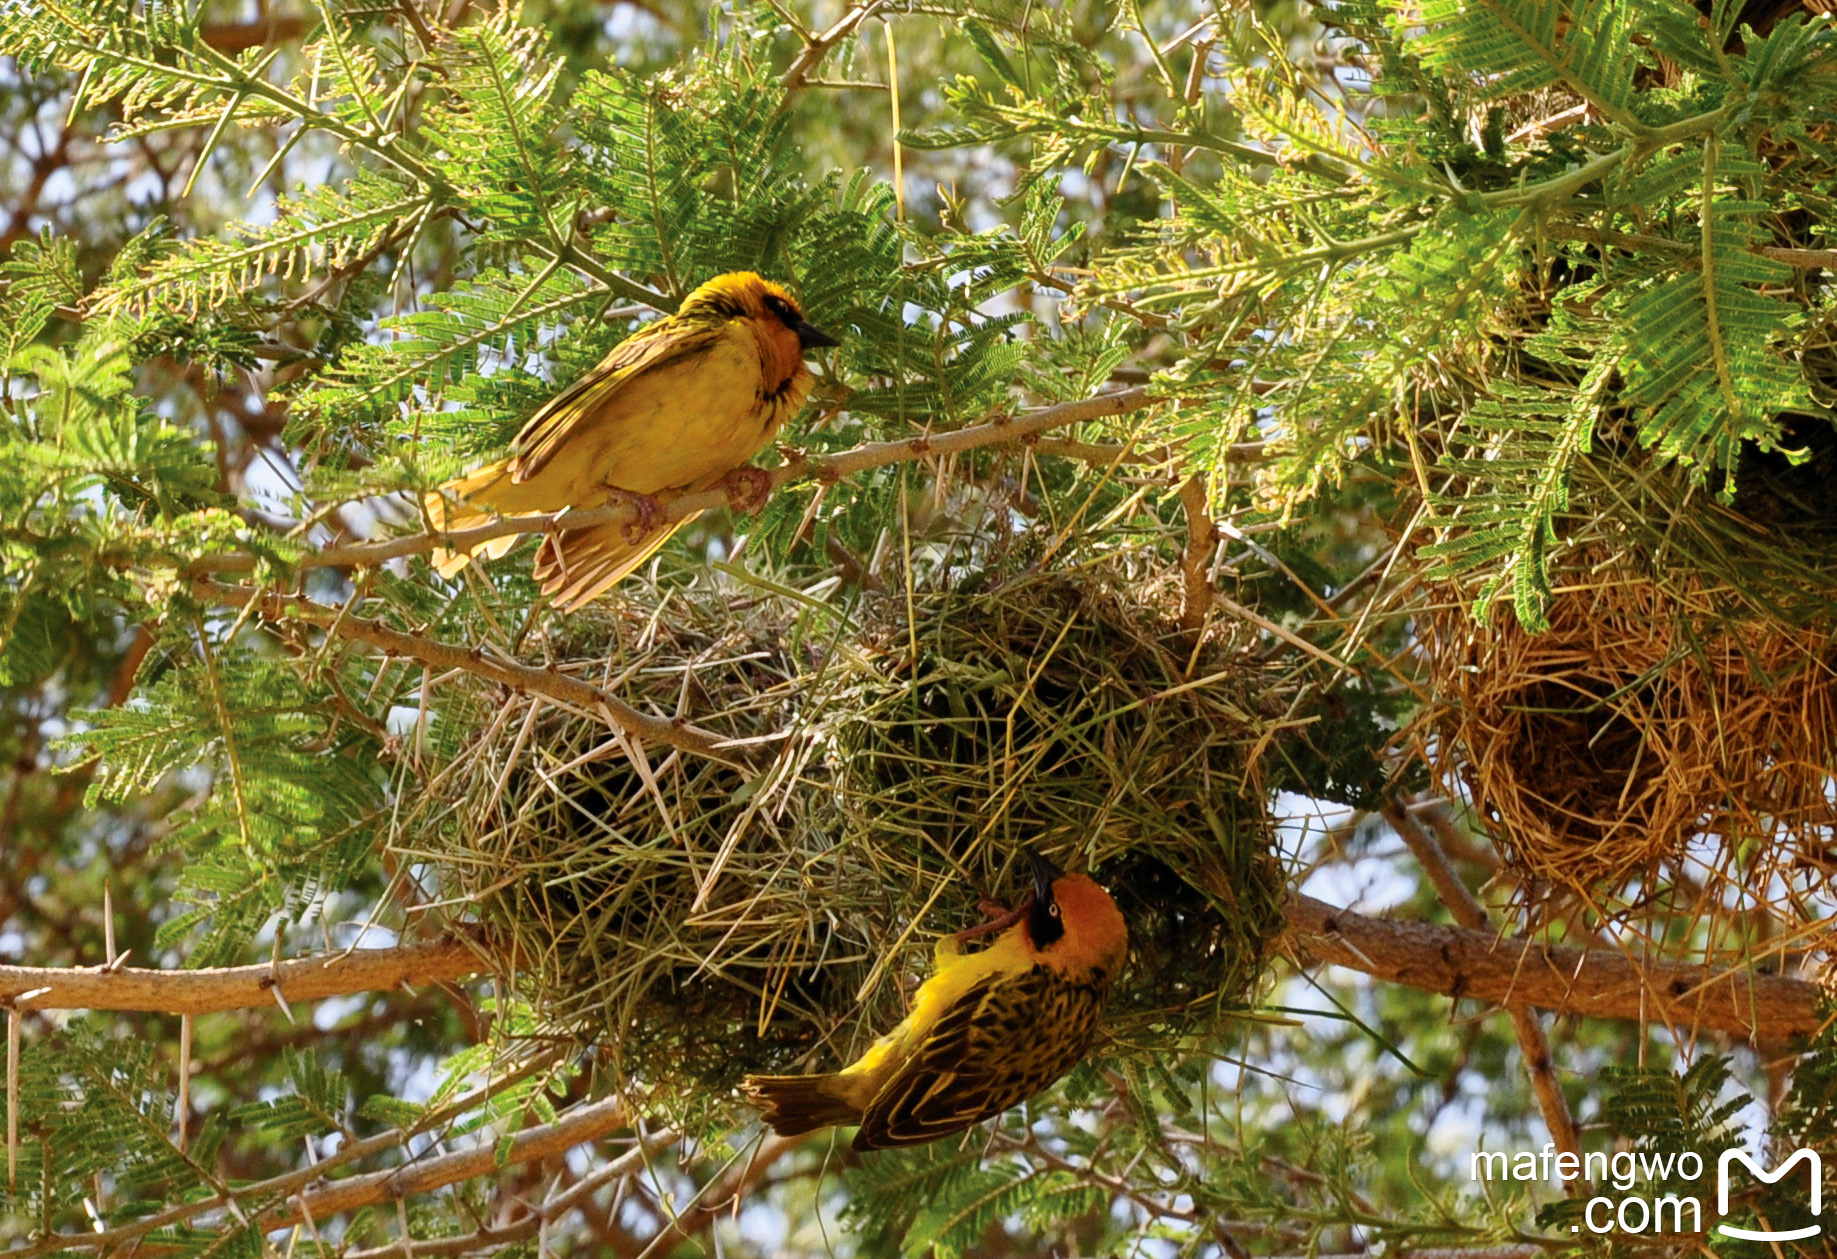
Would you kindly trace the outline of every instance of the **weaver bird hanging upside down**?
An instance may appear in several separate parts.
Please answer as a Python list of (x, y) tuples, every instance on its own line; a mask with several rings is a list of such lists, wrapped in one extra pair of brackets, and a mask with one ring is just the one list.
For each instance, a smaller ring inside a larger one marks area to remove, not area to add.
[[(1110, 896), (1085, 874), (1064, 874), (1043, 857), (1030, 853), (1036, 884), (1018, 908), (994, 921), (939, 941), (933, 973), (918, 990), (907, 1018), (839, 1073), (810, 1076), (748, 1076), (742, 1089), (780, 1136), (793, 1136), (835, 1124), (859, 1124), (854, 1151), (923, 1144), (964, 1130), (1036, 1095), (1083, 1059), (1097, 1027), (1108, 985), (1121, 969), (1127, 953), (1127, 927)], [(999, 931), (992, 943), (977, 952), (965, 952), (966, 941)]]
[[(615, 347), (598, 365), (541, 407), (518, 433), (509, 456), (446, 484), (423, 500), (434, 529), (449, 532), (483, 524), (495, 515), (549, 512), (627, 502), (640, 514), (636, 524), (608, 523), (545, 536), (533, 567), (544, 593), (565, 612), (591, 601), (639, 565), (693, 516), (663, 524), (654, 494), (697, 492), (725, 484), (737, 505), (760, 500), (766, 473), (745, 466), (804, 405), (814, 380), (802, 361), (806, 350), (840, 344), (807, 321), (796, 302), (781, 286), (746, 271), (711, 279), (687, 296), (676, 315), (653, 322)], [(518, 541), (513, 535), (484, 542), (473, 551), (434, 551), (433, 562), (443, 576), (452, 577), (476, 554), (497, 559)]]

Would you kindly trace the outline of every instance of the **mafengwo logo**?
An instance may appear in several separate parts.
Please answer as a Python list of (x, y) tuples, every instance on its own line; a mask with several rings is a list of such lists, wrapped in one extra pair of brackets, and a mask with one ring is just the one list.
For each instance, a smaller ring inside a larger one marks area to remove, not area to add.
[[(1671, 1191), (1661, 1195), (1634, 1191), (1641, 1181), (1671, 1185), (1705, 1180), (1705, 1160), (1693, 1151), (1680, 1154), (1648, 1151), (1591, 1152), (1585, 1155), (1557, 1151), (1547, 1142), (1540, 1153), (1475, 1152), (1471, 1157), (1471, 1178), (1476, 1181), (1550, 1182), (1553, 1176), (1565, 1185), (1582, 1176), (1603, 1191), (1581, 1204), (1580, 1222), (1571, 1225), (1570, 1232), (1595, 1234), (1670, 1235), (1702, 1234), (1705, 1230), (1702, 1196)], [(1728, 1223), (1732, 1195), (1742, 1193), (1748, 1176), (1766, 1185), (1778, 1185), (1802, 1165), (1810, 1182), (1802, 1200), (1813, 1218), (1822, 1216), (1823, 1165), (1819, 1152), (1806, 1148), (1792, 1152), (1770, 1170), (1741, 1148), (1723, 1150), (1716, 1164), (1716, 1233), (1729, 1238), (1772, 1243), (1805, 1241), (1821, 1235), (1822, 1221), (1779, 1229), (1763, 1216), (1760, 1223), (1768, 1227), (1753, 1228)]]
[[(1812, 1216), (1820, 1216), (1823, 1175), (1821, 1156), (1811, 1149), (1800, 1149), (1781, 1162), (1770, 1172), (1764, 1170), (1741, 1149), (1727, 1149), (1718, 1160), (1718, 1214), (1725, 1217), (1729, 1214), (1730, 1172), (1732, 1164), (1739, 1163), (1766, 1184), (1779, 1183), (1799, 1162), (1807, 1163), (1810, 1177), (1809, 1209)], [(1768, 1242), (1805, 1240), (1820, 1235), (1821, 1224), (1816, 1223), (1789, 1230), (1755, 1230), (1719, 1223), (1716, 1231), (1731, 1238)]]

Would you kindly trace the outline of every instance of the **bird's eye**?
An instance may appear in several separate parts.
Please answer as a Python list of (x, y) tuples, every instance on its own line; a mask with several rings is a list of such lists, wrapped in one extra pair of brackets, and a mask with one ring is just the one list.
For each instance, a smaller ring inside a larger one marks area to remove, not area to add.
[(1060, 916), (1061, 912), (1060, 908), (1056, 902), (1049, 904), (1048, 911), (1055, 918)]

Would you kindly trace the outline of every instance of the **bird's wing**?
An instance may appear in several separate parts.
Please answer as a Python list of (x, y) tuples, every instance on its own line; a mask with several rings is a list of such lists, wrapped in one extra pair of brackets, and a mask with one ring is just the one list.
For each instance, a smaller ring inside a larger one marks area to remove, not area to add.
[(719, 321), (685, 323), (673, 317), (650, 324), (613, 348), (600, 363), (543, 405), (524, 426), (513, 443), (512, 475), (517, 482), (529, 481), (556, 455), (582, 417), (598, 413), (635, 377), (710, 351), (719, 339), (723, 326)]
[(914, 1051), (865, 1108), (854, 1148), (861, 1150), (923, 1144), (964, 1129), (1033, 1096), (1062, 1075), (1081, 1058), (1096, 1020), (1098, 997), (1072, 987), (1038, 966), (1021, 974), (996, 974), (978, 982), (947, 1008)]
[(694, 512), (633, 541), (626, 539), (624, 522), (613, 522), (583, 529), (567, 530), (546, 539), (537, 554), (532, 573), (559, 612), (572, 612), (592, 601), (644, 562), (676, 532), (702, 514)]

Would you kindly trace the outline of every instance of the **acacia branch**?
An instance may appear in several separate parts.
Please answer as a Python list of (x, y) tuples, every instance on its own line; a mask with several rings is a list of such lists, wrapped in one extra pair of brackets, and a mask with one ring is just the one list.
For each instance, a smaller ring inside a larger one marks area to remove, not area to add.
[[(1571, 224), (1549, 223), (1541, 225), (1539, 230), (1551, 239), (1609, 245), (1632, 251), (1656, 252), (1670, 255), (1689, 265), (1694, 265), (1699, 245), (1646, 233), (1628, 233)], [(1758, 245), (1750, 251), (1797, 269), (1821, 269), (1837, 266), (1837, 250)]]
[(724, 736), (680, 720), (655, 716), (639, 711), (613, 693), (554, 669), (532, 666), (486, 654), (482, 647), (467, 648), (390, 627), (379, 620), (351, 616), (304, 597), (199, 579), (192, 582), (195, 593), (243, 607), (254, 601), (257, 610), (268, 622), (305, 621), (336, 635), (376, 647), (388, 655), (411, 658), (438, 669), (460, 669), (524, 692), (531, 692), (603, 716), (609, 723), (635, 739), (672, 746), (688, 752), (731, 763), (742, 763), (746, 757), (732, 749)]
[[(1795, 978), (1689, 964), (1636, 961), (1619, 950), (1548, 946), (1521, 939), (1501, 939), (1495, 932), (1370, 917), (1296, 893), (1288, 899), (1287, 953), (1299, 961), (1326, 961), (1407, 986), (1512, 1007), (1537, 1007), (1588, 1017), (1655, 1020), (1736, 1034), (1750, 1040), (1810, 1036), (1823, 1026), (1818, 985)], [(0, 966), (0, 1005), (21, 1009), (87, 1009), (200, 1014), (263, 1006), (280, 997), (293, 1002), (465, 978), (486, 967), (475, 945), (457, 937), (420, 944), (361, 950), (238, 967), (173, 970)]]
[(551, 1052), (533, 1057), (514, 1070), (487, 1082), (484, 1086), (420, 1118), (415, 1124), (344, 1143), (334, 1152), (295, 1170), (261, 1181), (239, 1185), (231, 1192), (181, 1203), (107, 1230), (74, 1234), (53, 1233), (24, 1248), (9, 1252), (9, 1259), (26, 1259), (71, 1248), (110, 1251), (123, 1243), (133, 1242), (126, 1254), (164, 1253), (140, 1242), (147, 1234), (228, 1208), (240, 1212), (232, 1203), (270, 1202), (296, 1195), (313, 1183), (323, 1183), (334, 1170), (377, 1154), (405, 1147), (412, 1137), (440, 1128), (486, 1103), (494, 1096), (553, 1065), (559, 1056)]
[(1178, 1206), (1177, 1195), (1169, 1195), (1173, 1200), (1158, 1200), (1130, 1185), (1126, 1178), (1106, 1175), (1089, 1162), (1077, 1163), (1061, 1157), (1045, 1147), (1030, 1130), (1024, 1139), (1015, 1138), (997, 1128), (990, 1135), (991, 1145), (1022, 1154), (1034, 1161), (1097, 1186), (1114, 1197), (1133, 1202), (1152, 1219), (1170, 1218), (1191, 1224), (1199, 1218), (1198, 1208)]
[(1211, 603), (1212, 592), (1207, 567), (1217, 536), (1214, 523), (1208, 511), (1209, 495), (1205, 479), (1196, 472), (1181, 483), (1178, 492), (1185, 514), (1188, 535), (1182, 553), (1181, 566), (1184, 590), (1180, 623), (1183, 629), (1195, 633), (1203, 628)]
[[(237, 1190), (236, 1199), (247, 1204), (266, 1199), (271, 1203), (249, 1221), (264, 1233), (335, 1214), (442, 1188), (510, 1166), (545, 1158), (631, 1126), (626, 1110), (619, 1098), (609, 1098), (577, 1108), (550, 1124), (524, 1129), (505, 1146), (491, 1140), (478, 1147), (328, 1183), (322, 1180), (337, 1162), (401, 1145), (406, 1134), (398, 1129), (347, 1146), (336, 1154), (309, 1167)], [(63, 1250), (109, 1251), (131, 1242), (140, 1251), (139, 1239), (159, 1228), (231, 1205), (222, 1198), (185, 1204), (100, 1232), (58, 1233), (14, 1253), (23, 1259)], [(617, 1175), (635, 1173), (660, 1151), (682, 1139), (679, 1131), (667, 1128), (647, 1135), (591, 1180), (596, 1186)], [(571, 1197), (558, 1211), (577, 1202)]]
[(880, 4), (883, 0), (856, 0), (838, 20), (820, 34), (812, 35), (800, 32), (805, 40), (805, 46), (782, 76), (781, 84), (787, 95), (806, 85), (810, 77), (837, 44), (851, 35)]
[[(256, 1223), (265, 1232), (367, 1206), (429, 1192), (500, 1170), (506, 1166), (539, 1160), (632, 1126), (623, 1100), (615, 1095), (581, 1107), (549, 1124), (522, 1130), (505, 1147), (492, 1140), (471, 1149), (341, 1180), (311, 1192), (300, 1194), (263, 1212)], [(681, 1140), (681, 1132), (667, 1127), (644, 1136), (621, 1159), (622, 1171), (636, 1170), (657, 1153)]]
[[(1026, 441), (1041, 433), (1080, 422), (1113, 417), (1148, 407), (1159, 400), (1145, 387), (1132, 387), (930, 436), (871, 443), (828, 456), (795, 458), (768, 470), (773, 492), (790, 482), (816, 479), (829, 484), (855, 473), (931, 456)], [(469, 551), (492, 539), (521, 534), (550, 534), (614, 523), (637, 523), (638, 512), (624, 502), (601, 507), (507, 516), (470, 529), (412, 534), (386, 540), (323, 548), (296, 561), (299, 568), (375, 566), (389, 560), (440, 549)], [(254, 571), (262, 559), (251, 552), (234, 551), (198, 557), (183, 567), (184, 576)], [(713, 490), (675, 496), (660, 503), (665, 521), (676, 522), (700, 512), (718, 509), (728, 504), (726, 491)]]
[(1325, 961), (1409, 987), (1509, 1007), (1535, 1007), (1578, 1016), (1665, 1023), (1675, 1029), (1718, 1030), (1755, 1042), (1812, 1036), (1824, 1026), (1819, 986), (1801, 979), (1700, 965), (1637, 961), (1620, 950), (1548, 946), (1520, 938), (1502, 938), (1494, 932), (1378, 918), (1344, 910), (1303, 894), (1289, 895), (1283, 950), (1298, 962)]
[[(343, 1259), (430, 1259), (435, 1256), (450, 1256), (499, 1251), (541, 1233), (545, 1226), (552, 1227), (606, 1184), (642, 1171), (652, 1150), (642, 1145), (600, 1167), (565, 1190), (506, 1223), (487, 1224), (470, 1233), (424, 1238), (410, 1237), (370, 1248), (344, 1252)], [(633, 1239), (624, 1246), (613, 1246), (612, 1254), (639, 1253), (640, 1244)]]
[(83, 1009), (150, 1012), (178, 1015), (211, 1013), (270, 1005), (278, 998), (288, 1003), (463, 979), (487, 968), (476, 945), (462, 938), (449, 937), (425, 943), (345, 952), (247, 966), (170, 970), (131, 967), (55, 968), (0, 966), (0, 1006), (16, 1009)]

